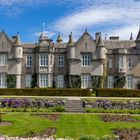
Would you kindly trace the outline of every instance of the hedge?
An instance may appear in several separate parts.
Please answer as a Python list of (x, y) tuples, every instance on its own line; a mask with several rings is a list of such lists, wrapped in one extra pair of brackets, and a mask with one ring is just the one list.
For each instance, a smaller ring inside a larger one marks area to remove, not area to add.
[(23, 96), (91, 96), (91, 93), (89, 89), (71, 89), (73, 88), (69, 89), (55, 89), (51, 88), (53, 89), (47, 88), (39, 88), (33, 89), (29, 88), (31, 89), (0, 89), (0, 95), (4, 95), (5, 96), (9, 95), (11, 96), (15, 95), (16, 97), (16, 95)]
[(104, 89), (96, 89), (96, 96), (99, 97), (140, 97), (140, 90), (128, 89), (118, 89), (120, 88), (112, 89), (106, 89), (102, 88)]

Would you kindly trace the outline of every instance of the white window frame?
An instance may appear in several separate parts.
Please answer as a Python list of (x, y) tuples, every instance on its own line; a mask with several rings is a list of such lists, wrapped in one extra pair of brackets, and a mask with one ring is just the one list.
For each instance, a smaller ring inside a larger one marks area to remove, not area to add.
[(7, 80), (6, 76), (7, 77), (5, 73), (0, 73), (0, 88), (6, 88), (7, 86), (6, 78)]
[(91, 86), (91, 75), (87, 74), (82, 74), (81, 77), (81, 88), (90, 88)]
[(48, 54), (39, 54), (39, 66), (42, 67), (47, 67), (48, 65)]
[(58, 56), (58, 67), (64, 67), (64, 56), (62, 55), (60, 56)]
[(4, 54), (2, 54), (1, 52), (0, 57), (0, 66), (6, 66), (7, 62), (7, 54), (2, 53)]
[(123, 69), (124, 67), (124, 60), (123, 56), (119, 56), (119, 69)]
[(132, 68), (132, 59), (130, 57), (128, 60), (128, 67), (129, 69)]
[(26, 77), (26, 88), (31, 88), (32, 84), (32, 74), (27, 74)]
[(49, 78), (48, 75), (49, 74), (39, 74), (39, 87), (46, 88), (44, 87), (49, 87), (49, 79), (47, 78)]
[(112, 58), (109, 58), (109, 63), (108, 61), (109, 65), (110, 70), (112, 67), (113, 62)]
[(126, 78), (127, 87), (128, 89), (132, 89), (133, 87), (133, 76), (129, 76), (129, 74)]
[(31, 55), (27, 55), (26, 58), (26, 67), (32, 67), (32, 56)]
[(107, 87), (110, 88), (114, 88), (114, 76), (113, 75), (109, 75), (108, 78), (107, 83)]
[(91, 58), (89, 54), (82, 54), (82, 66), (86, 67), (90, 66), (91, 62)]
[(57, 78), (57, 87), (60, 88), (64, 88), (64, 75), (60, 74), (62, 75), (58, 75)]

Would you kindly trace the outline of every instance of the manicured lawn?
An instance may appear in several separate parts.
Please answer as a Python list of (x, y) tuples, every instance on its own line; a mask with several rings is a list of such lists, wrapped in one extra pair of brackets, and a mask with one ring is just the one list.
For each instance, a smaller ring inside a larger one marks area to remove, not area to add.
[[(42, 130), (48, 127), (56, 127), (57, 129), (56, 137), (64, 137), (68, 136), (72, 138), (76, 138), (80, 137), (84, 135), (89, 135), (102, 136), (108, 134), (112, 134), (112, 133), (111, 129), (116, 128), (130, 128), (134, 127), (136, 128), (140, 128), (140, 122), (131, 123), (125, 122), (103, 122), (99, 116), (98, 115), (90, 114), (63, 114), (61, 115), (59, 120), (55, 121), (53, 121), (39, 117), (31, 116), (30, 113), (8, 113), (3, 116), (3, 120), (5, 121), (9, 121), (13, 122), (13, 125), (12, 126), (8, 126), (0, 127), (0, 134), (3, 134), (11, 136), (19, 136), (24, 135), (31, 131), (33, 132), (37, 132)], [(134, 117), (140, 120), (140, 116), (139, 116)]]

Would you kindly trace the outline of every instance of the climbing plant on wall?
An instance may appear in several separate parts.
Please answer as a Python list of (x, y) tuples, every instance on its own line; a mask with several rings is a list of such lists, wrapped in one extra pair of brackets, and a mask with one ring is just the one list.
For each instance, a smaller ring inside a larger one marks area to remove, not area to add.
[(7, 87), (10, 88), (16, 88), (16, 75), (7, 75)]
[(92, 87), (95, 88), (101, 88), (102, 86), (103, 81), (103, 77), (101, 76), (93, 76), (91, 77)]
[(114, 76), (114, 87), (117, 88), (123, 88), (125, 86), (126, 82), (126, 76), (116, 75), (118, 76)]
[(79, 75), (70, 75), (70, 83), (69, 83), (71, 88), (81, 88), (81, 76)]
[(35, 72), (32, 76), (31, 88), (32, 87), (33, 88), (37, 87), (37, 74)]

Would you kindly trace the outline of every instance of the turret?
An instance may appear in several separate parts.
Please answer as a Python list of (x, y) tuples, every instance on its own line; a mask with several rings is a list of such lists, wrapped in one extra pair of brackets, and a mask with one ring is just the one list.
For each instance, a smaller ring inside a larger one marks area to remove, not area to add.
[(47, 35), (44, 34), (44, 32), (41, 32), (41, 34), (39, 38), (39, 45), (43, 46), (46, 45), (51, 44), (52, 43), (52, 39), (48, 38)]
[(59, 32), (57, 39), (57, 43), (62, 43), (63, 40), (61, 34)]
[(131, 40), (133, 40), (133, 34), (131, 32), (130, 39)]
[(15, 41), (13, 45), (14, 51), (14, 58), (18, 59), (22, 59), (23, 57), (23, 49), (22, 45), (19, 34), (18, 32), (17, 35), (15, 39)]
[(68, 58), (75, 58), (75, 52), (74, 41), (73, 36), (71, 31), (71, 34), (69, 36), (69, 40), (67, 46)]
[(101, 36), (101, 33), (100, 35), (97, 42), (97, 58), (102, 60), (106, 59), (106, 48)]
[(136, 44), (136, 48), (139, 49), (140, 49), (140, 27), (139, 30), (136, 40), (135, 39)]

